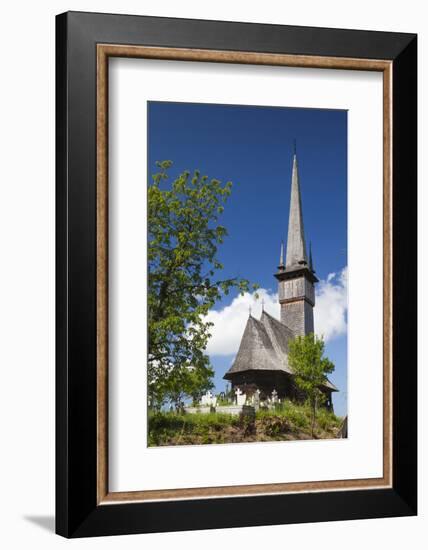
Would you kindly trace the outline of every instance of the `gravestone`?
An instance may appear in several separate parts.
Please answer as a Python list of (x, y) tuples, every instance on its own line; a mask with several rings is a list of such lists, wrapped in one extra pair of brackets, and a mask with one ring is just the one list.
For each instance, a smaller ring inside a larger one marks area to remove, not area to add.
[(242, 406), (245, 405), (246, 401), (246, 394), (241, 392), (240, 388), (237, 388), (236, 392), (235, 390), (236, 399), (236, 403), (238, 406)]
[(201, 397), (201, 400), (200, 405), (203, 406), (211, 407), (215, 407), (217, 403), (217, 398), (210, 392), (212, 391), (208, 391), (206, 394)]
[(256, 411), (259, 410), (260, 404), (260, 393), (261, 393), (259, 389), (257, 389), (255, 393), (252, 396), (251, 401)]

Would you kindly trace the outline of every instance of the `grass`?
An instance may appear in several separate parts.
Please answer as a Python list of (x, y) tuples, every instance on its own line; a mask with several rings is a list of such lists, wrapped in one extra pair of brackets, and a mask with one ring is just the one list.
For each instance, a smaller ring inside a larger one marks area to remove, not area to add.
[[(303, 439), (311, 439), (311, 411), (307, 405), (285, 401), (272, 410), (259, 409), (254, 419), (219, 413), (207, 413), (183, 414), (172, 412), (150, 412), (148, 442), (150, 446), (248, 442), (253, 441), (277, 441)], [(318, 409), (315, 430), (315, 438), (335, 438), (342, 419), (325, 409)]]
[(310, 410), (308, 406), (294, 403), (290, 401), (285, 401), (284, 403), (280, 404), (273, 410), (259, 410), (256, 417), (261, 419), (273, 416), (283, 417), (287, 419), (290, 424), (302, 429), (309, 429), (311, 421)]
[(228, 427), (238, 426), (240, 421), (239, 417), (227, 414), (213, 413), (206, 413), (182, 414), (171, 412), (158, 412), (149, 414), (149, 446), (186, 444), (199, 443), (222, 443), (222, 435)]

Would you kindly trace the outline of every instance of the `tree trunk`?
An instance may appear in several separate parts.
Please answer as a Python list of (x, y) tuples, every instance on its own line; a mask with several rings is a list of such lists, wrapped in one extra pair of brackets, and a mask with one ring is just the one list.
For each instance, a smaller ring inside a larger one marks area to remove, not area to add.
[(312, 404), (312, 417), (311, 434), (312, 439), (314, 436), (315, 427), (316, 413), (317, 402), (317, 398), (315, 397)]

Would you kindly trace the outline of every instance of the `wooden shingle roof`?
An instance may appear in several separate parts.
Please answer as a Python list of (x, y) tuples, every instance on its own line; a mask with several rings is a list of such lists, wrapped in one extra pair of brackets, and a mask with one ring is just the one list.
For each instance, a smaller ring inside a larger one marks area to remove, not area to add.
[(267, 332), (263, 324), (250, 315), (247, 322), (237, 355), (229, 371), (225, 374), (224, 378), (228, 379), (230, 374), (251, 370), (264, 370), (268, 371), (277, 370), (281, 370), (277, 355)]
[[(249, 371), (281, 371), (288, 374), (293, 375), (293, 372), (288, 363), (288, 345), (290, 340), (294, 338), (294, 334), (291, 329), (264, 311), (260, 320), (255, 319), (250, 314), (243, 334), (238, 352), (232, 365), (224, 376), (224, 379), (231, 379), (235, 373)], [(339, 391), (328, 379), (324, 386), (333, 391)]]

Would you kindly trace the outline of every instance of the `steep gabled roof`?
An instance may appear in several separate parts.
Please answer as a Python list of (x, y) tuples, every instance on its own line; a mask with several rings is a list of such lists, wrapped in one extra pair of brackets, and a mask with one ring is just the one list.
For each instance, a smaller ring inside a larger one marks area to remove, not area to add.
[(230, 369), (225, 375), (226, 380), (232, 373), (254, 370), (264, 370), (268, 371), (277, 370), (285, 370), (282, 365), (275, 350), (272, 342), (262, 322), (257, 320), (250, 315), (247, 322), (237, 355)]
[(292, 375), (292, 371), (288, 364), (288, 343), (290, 339), (294, 338), (294, 334), (293, 331), (270, 315), (263, 310), (261, 321), (272, 343), (272, 345), (278, 357), (282, 364), (282, 370)]
[[(224, 376), (224, 379), (230, 379), (234, 373), (254, 370), (257, 371), (281, 371), (293, 376), (293, 371), (288, 363), (288, 343), (294, 336), (293, 331), (285, 325), (264, 311), (260, 321), (250, 315), (247, 322), (237, 355), (231, 367)], [(324, 386), (333, 391), (339, 391), (328, 379)]]
[(327, 378), (326, 382), (325, 382), (324, 386), (332, 390), (333, 391), (339, 391), (337, 387)]

